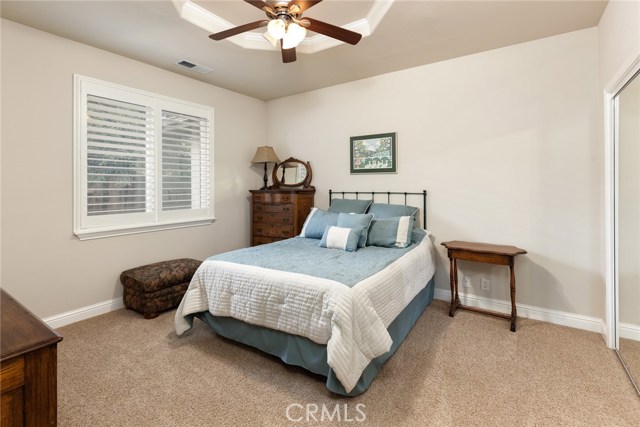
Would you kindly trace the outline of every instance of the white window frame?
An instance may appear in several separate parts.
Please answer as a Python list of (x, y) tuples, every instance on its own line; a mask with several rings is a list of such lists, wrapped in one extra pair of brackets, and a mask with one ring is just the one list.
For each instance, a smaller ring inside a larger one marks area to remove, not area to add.
[[(214, 150), (213, 125), (214, 109), (210, 107), (135, 89), (79, 75), (74, 75), (74, 125), (73, 146), (74, 164), (73, 168), (74, 214), (73, 220), (74, 234), (81, 240), (187, 227), (207, 225), (215, 221), (214, 208)], [(154, 122), (155, 190), (155, 207), (152, 212), (118, 214), (91, 216), (87, 215), (87, 116), (87, 95), (93, 95), (146, 106), (153, 109)], [(210, 166), (209, 187), (209, 206), (201, 209), (188, 209), (162, 212), (162, 110), (204, 118), (209, 121), (209, 156), (208, 161)]]

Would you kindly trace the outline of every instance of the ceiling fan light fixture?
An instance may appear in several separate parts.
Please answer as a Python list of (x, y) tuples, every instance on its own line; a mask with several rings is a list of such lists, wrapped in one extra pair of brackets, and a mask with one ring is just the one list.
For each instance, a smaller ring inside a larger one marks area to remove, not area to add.
[(280, 19), (273, 19), (268, 22), (267, 30), (273, 39), (278, 40), (282, 39), (286, 33), (286, 25), (284, 21)]
[(295, 23), (290, 23), (287, 28), (286, 33), (283, 38), (283, 49), (288, 49), (297, 47), (304, 39), (306, 36), (307, 29)]

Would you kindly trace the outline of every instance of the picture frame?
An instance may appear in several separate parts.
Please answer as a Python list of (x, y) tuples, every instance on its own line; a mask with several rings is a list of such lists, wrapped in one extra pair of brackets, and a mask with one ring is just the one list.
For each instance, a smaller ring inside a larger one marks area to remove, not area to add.
[(396, 132), (390, 133), (356, 136), (350, 138), (350, 170), (351, 174), (383, 173), (397, 173), (397, 165)]

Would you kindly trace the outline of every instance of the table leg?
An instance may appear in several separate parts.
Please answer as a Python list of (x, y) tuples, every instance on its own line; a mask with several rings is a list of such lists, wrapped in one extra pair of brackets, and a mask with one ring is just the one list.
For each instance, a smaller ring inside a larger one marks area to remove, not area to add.
[(453, 317), (455, 312), (455, 299), (456, 291), (455, 280), (456, 282), (455, 276), (457, 276), (456, 267), (454, 259), (450, 258), (450, 279), (451, 297), (451, 301), (449, 313), (449, 317)]
[(516, 325), (517, 313), (515, 301), (516, 291), (515, 273), (514, 272), (513, 259), (511, 259), (509, 267), (510, 267), (510, 280), (511, 302), (512, 309), (511, 312), (511, 325), (510, 330), (515, 333), (516, 330)]
[(455, 300), (456, 308), (461, 305), (460, 304), (458, 288), (459, 288), (458, 277), (457, 263), (457, 259), (454, 258), (453, 263), (454, 275), (455, 295)]

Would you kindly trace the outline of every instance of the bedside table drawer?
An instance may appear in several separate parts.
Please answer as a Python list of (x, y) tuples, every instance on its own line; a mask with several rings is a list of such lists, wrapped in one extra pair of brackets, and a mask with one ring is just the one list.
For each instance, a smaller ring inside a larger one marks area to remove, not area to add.
[(293, 224), (293, 215), (285, 213), (258, 212), (256, 212), (253, 217), (256, 223), (277, 223), (282, 225), (286, 225)]
[(288, 203), (292, 202), (293, 198), (290, 194), (274, 193), (259, 193), (253, 195), (253, 201), (256, 203)]
[(294, 231), (292, 225), (286, 225), (263, 223), (253, 223), (253, 231), (254, 235), (259, 236), (273, 237), (286, 238), (294, 237)]
[(254, 206), (254, 211), (257, 212), (284, 213), (293, 213), (294, 209), (293, 205), (287, 204), (263, 204), (255, 203)]

